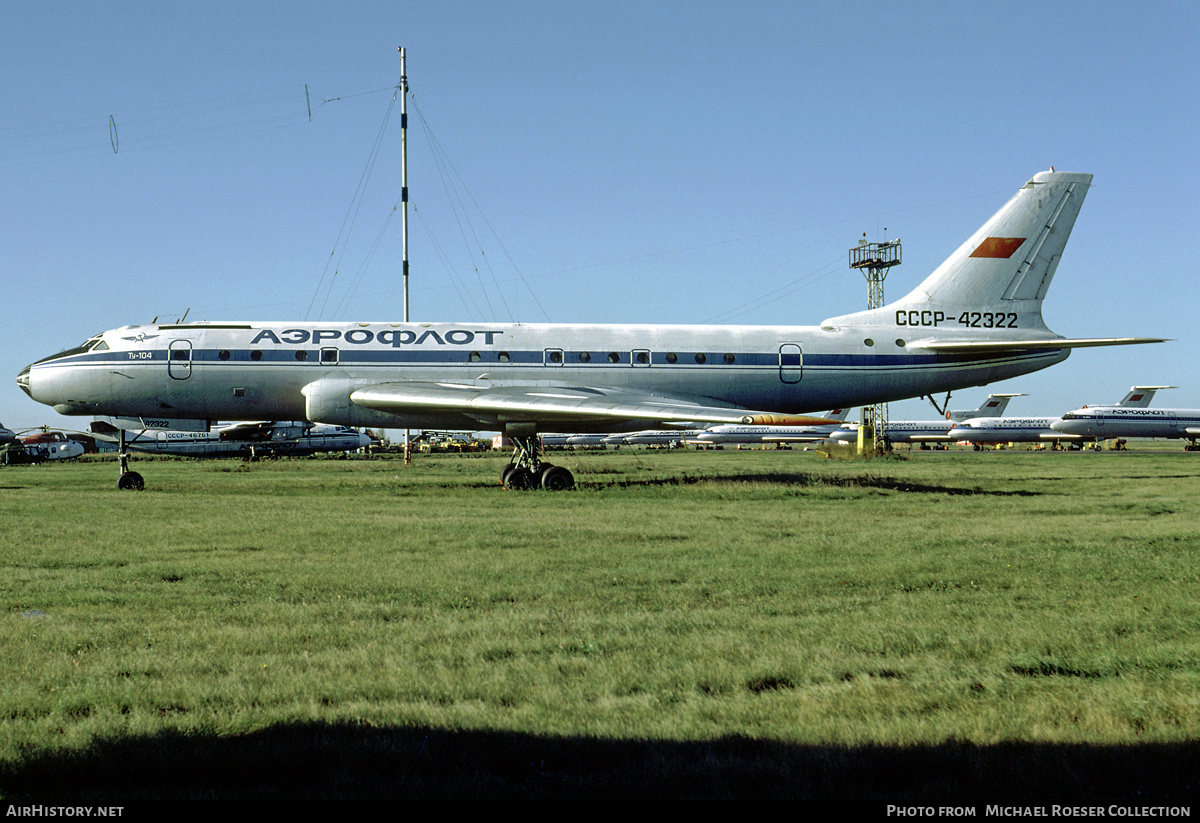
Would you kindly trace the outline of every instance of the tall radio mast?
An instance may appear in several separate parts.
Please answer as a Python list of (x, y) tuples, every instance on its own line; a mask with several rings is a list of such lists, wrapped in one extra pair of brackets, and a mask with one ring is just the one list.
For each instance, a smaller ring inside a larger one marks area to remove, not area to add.
[[(884, 281), (890, 268), (902, 263), (900, 239), (879, 243), (868, 243), (865, 233), (857, 246), (849, 249), (849, 264), (852, 269), (858, 269), (863, 273), (868, 285), (868, 310), (884, 306)], [(888, 407), (885, 402), (863, 408), (859, 429), (858, 446), (860, 455), (876, 454), (891, 450), (888, 434)]]

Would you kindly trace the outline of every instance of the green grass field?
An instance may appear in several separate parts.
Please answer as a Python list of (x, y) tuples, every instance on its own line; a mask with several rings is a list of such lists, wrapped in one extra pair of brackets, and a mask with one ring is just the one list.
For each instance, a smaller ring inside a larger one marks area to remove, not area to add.
[(1, 596), (0, 796), (7, 800), (102, 802), (144, 799), (425, 797), (836, 798), (897, 803), (1014, 800), (1145, 802), (1195, 797), (1200, 778), (1200, 454), (1161, 450), (1128, 453), (938, 452), (871, 461), (829, 460), (812, 451), (567, 453), (550, 456), (574, 471), (579, 487), (571, 492), (505, 492), (496, 483), (506, 457), (419, 456), (407, 468), (400, 460), (137, 461), (148, 490), (118, 493), (113, 462), (0, 469)]

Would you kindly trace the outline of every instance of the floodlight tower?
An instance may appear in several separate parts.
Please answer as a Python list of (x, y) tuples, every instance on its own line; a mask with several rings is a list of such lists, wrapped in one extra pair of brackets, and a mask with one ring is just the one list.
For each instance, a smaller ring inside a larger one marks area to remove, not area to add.
[[(849, 249), (849, 264), (851, 268), (860, 270), (866, 279), (868, 286), (868, 310), (884, 306), (884, 281), (890, 268), (902, 263), (900, 239), (878, 243), (867, 242), (865, 233), (857, 246)], [(888, 426), (888, 407), (885, 402), (863, 408), (859, 429), (858, 446), (861, 455), (880, 453), (890, 450), (890, 443), (887, 436)]]

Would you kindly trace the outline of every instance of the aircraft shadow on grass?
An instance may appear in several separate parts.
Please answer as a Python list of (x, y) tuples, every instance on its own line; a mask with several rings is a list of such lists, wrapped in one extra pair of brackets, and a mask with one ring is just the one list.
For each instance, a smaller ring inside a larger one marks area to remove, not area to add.
[[(753, 483), (786, 486), (838, 488), (867, 488), (891, 491), (959, 495), (1004, 496), (1039, 496), (1041, 492), (1025, 490), (992, 490), (924, 484), (889, 478), (863, 476), (857, 477), (837, 477), (825, 475), (788, 472), (766, 472), (762, 473), (738, 473), (715, 475), (674, 476), (659, 478), (601, 481), (600, 485), (618, 487), (681, 486), (709, 482), (729, 484)], [(588, 486), (586, 479), (580, 485)]]
[(807, 745), (736, 737), (694, 742), (557, 737), (498, 731), (453, 731), (420, 727), (372, 727), (349, 723), (308, 722), (279, 725), (246, 734), (225, 737), (173, 731), (98, 741), (75, 753), (46, 752), (0, 767), (0, 796), (13, 806), (28, 802), (127, 804), (139, 801), (215, 799), (237, 800), (378, 799), (400, 797), (430, 799), (743, 799), (784, 798), (837, 801), (843, 804), (1053, 804), (1100, 806), (1111, 803), (1141, 806), (1193, 802), (1200, 787), (1200, 744), (1194, 741), (1117, 745), (1007, 742), (988, 746), (956, 741), (932, 745)]

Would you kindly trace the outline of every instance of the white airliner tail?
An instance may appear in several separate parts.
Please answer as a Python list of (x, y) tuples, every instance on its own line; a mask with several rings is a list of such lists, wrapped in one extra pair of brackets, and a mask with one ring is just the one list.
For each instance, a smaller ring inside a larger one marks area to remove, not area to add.
[(1127, 394), (1117, 405), (1126, 407), (1139, 408), (1144, 408), (1149, 406), (1157, 390), (1176, 388), (1173, 386), (1133, 386)]
[(990, 351), (1012, 349), (1054, 349), (1160, 341), (1147, 338), (1065, 339), (1051, 332), (1043, 321), (1041, 307), (1093, 177), (1089, 174), (1050, 171), (1036, 174), (1011, 199), (911, 293), (883, 307), (828, 319), (822, 326), (900, 326), (917, 335), (906, 345), (948, 352)]
[(990, 394), (981, 406), (975, 410), (959, 411), (949, 411), (946, 415), (947, 419), (958, 422), (979, 417), (999, 417), (1003, 415), (1011, 398), (1019, 396), (1026, 396), (1022, 393), (1008, 393), (1004, 394)]

